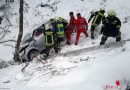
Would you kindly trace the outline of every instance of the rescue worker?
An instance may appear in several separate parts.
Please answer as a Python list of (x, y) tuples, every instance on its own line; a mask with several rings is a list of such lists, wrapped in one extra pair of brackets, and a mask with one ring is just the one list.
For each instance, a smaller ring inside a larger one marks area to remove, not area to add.
[[(61, 17), (59, 17), (59, 18), (63, 24), (64, 32), (66, 32), (66, 30), (68, 22), (66, 20)], [(50, 19), (52, 25), (55, 31), (56, 25), (56, 21), (54, 19)]]
[(121, 32), (119, 31), (121, 26), (121, 20), (120, 22), (119, 18), (116, 17), (116, 14), (114, 10), (110, 10), (106, 13), (108, 13), (108, 16), (103, 20), (103, 24), (102, 27), (101, 32), (103, 35), (101, 39), (100, 45), (106, 44), (105, 43), (108, 37), (116, 37), (116, 42), (117, 42), (121, 40)]
[(69, 24), (68, 24), (66, 32), (66, 37), (67, 41), (66, 39), (66, 44), (70, 45), (71, 41), (71, 37), (72, 31), (73, 33), (75, 28), (76, 22), (76, 20), (73, 14), (73, 12), (71, 12), (69, 13), (70, 19)]
[(53, 47), (55, 51), (55, 53), (58, 53), (58, 50), (55, 43), (55, 33), (53, 29), (50, 27), (52, 27), (51, 24), (46, 24), (45, 26), (45, 30), (43, 31), (44, 35), (45, 43), (45, 49), (41, 51), (41, 54), (46, 54), (44, 56), (46, 59), (49, 55), (50, 49)]
[(51, 29), (56, 33), (55, 29), (56, 31), (56, 24), (54, 19), (50, 19)]
[(101, 11), (98, 11), (91, 13), (91, 15), (88, 21), (88, 24), (90, 22), (93, 17), (93, 19), (91, 27), (91, 39), (94, 39), (94, 31), (96, 27), (100, 25), (101, 21), (105, 18), (104, 12), (105, 14), (105, 10), (103, 8), (101, 9), (99, 10)]
[(65, 40), (65, 33), (63, 21), (58, 17), (56, 17), (55, 20), (55, 30), (57, 41), (56, 39), (56, 44), (59, 51), (60, 51), (61, 47), (61, 42)]
[(88, 33), (87, 32), (88, 28), (88, 24), (85, 18), (82, 17), (80, 13), (77, 13), (77, 19), (76, 24), (77, 32), (76, 36), (75, 45), (77, 45), (79, 40), (80, 34), (83, 33), (84, 33), (86, 37), (88, 37)]
[(67, 26), (68, 24), (67, 20), (63, 19), (65, 18), (59, 17), (63, 24), (64, 32), (66, 33)]

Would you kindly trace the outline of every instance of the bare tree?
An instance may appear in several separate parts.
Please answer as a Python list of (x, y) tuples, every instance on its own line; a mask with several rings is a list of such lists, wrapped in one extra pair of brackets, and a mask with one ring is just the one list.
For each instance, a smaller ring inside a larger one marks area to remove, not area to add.
[(22, 39), (23, 33), (23, 12), (24, 0), (20, 0), (20, 4), (19, 15), (19, 30), (17, 42), (15, 48), (14, 60), (20, 62), (21, 61), (19, 56), (19, 52), (20, 44)]

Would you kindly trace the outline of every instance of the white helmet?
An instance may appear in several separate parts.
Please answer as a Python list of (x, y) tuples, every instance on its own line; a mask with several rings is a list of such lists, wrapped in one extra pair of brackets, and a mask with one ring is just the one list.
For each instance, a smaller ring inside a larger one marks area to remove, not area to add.
[(113, 9), (109, 9), (111, 10), (108, 10), (107, 14), (110, 16), (116, 16), (117, 14), (116, 13)]

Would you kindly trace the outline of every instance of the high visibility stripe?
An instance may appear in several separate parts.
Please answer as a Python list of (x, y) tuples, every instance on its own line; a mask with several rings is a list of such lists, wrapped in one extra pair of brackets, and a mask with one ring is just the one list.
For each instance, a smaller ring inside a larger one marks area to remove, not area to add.
[(98, 15), (101, 15), (103, 18), (104, 14), (100, 12), (99, 12), (98, 11)]
[(57, 46), (59, 48), (61, 48), (61, 44), (59, 42)]
[[(60, 28), (63, 28), (63, 24), (57, 24), (58, 30), (58, 32), (62, 32), (60, 30)], [(63, 31), (64, 31), (64, 30), (63, 29)]]
[[(58, 37), (64, 37), (64, 31), (63, 24), (57, 24), (57, 26), (58, 30), (56, 34), (57, 34)], [(63, 30), (61, 32), (61, 27)]]
[(62, 33), (63, 34), (57, 33), (57, 37), (64, 37), (64, 34)]
[[(45, 40), (45, 44), (46, 46), (50, 46), (54, 45), (54, 38), (52, 34), (54, 33), (52, 32), (44, 32), (46, 33), (45, 38), (46, 36)], [(50, 43), (48, 43), (48, 35), (52, 37), (51, 38), (52, 42)]]
[(94, 20), (93, 25), (96, 25), (96, 21), (98, 17), (98, 16), (97, 14)]
[(96, 24), (97, 18), (100, 16), (102, 16), (103, 18), (104, 14), (100, 12), (99, 11), (95, 18), (93, 22), (94, 27)]
[(47, 36), (48, 35), (52, 35), (54, 33), (52, 32), (45, 32)]

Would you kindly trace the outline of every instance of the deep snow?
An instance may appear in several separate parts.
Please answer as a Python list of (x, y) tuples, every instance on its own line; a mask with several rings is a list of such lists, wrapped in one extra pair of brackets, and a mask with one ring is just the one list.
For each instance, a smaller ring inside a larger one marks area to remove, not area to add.
[[(38, 61), (34, 60), (33, 62), (30, 62), (29, 66), (25, 69), (24, 73), (20, 71), (25, 65), (26, 64), (18, 65), (13, 65), (9, 67), (4, 69), (0, 69), (0, 90), (8, 89), (13, 90), (29, 90), (27, 89), (36, 90), (52, 90), (50, 89), (57, 90), (117, 90), (116, 88), (112, 89), (108, 88), (109, 89), (104, 89), (107, 85), (112, 86), (116, 86), (115, 81), (120, 79), (121, 83), (121, 90), (125, 90), (126, 86), (130, 79), (130, 70), (129, 72), (130, 64), (129, 56), (130, 54), (130, 42), (128, 42), (122, 47), (118, 47), (114, 49), (112, 48), (102, 50), (98, 50), (91, 52), (83, 53), (78, 55), (65, 57), (59, 56), (48, 60), (48, 63), (44, 64), (44, 65)], [(29, 13), (25, 12), (25, 24), (24, 28), (25, 32), (24, 33), (30, 32), (35, 28), (39, 26), (45, 21), (52, 17), (52, 18), (56, 16), (61, 16), (66, 19), (69, 20), (68, 14), (70, 11), (74, 11), (74, 13), (81, 12), (81, 16), (82, 14), (87, 20), (88, 18), (91, 10), (98, 10), (102, 7), (105, 7), (106, 11), (111, 8), (115, 10), (117, 12), (117, 16), (121, 19), (122, 23), (121, 31), (122, 33), (122, 39), (125, 39), (130, 38), (130, 31), (128, 30), (130, 23), (130, 22), (124, 23), (126, 17), (129, 20), (130, 14), (130, 7), (129, 5), (130, 1), (126, 0), (108, 0), (102, 5), (101, 6), (101, 1), (103, 4), (103, 0), (83, 0), (85, 1), (77, 0), (42, 0), (42, 1), (54, 6), (53, 7), (58, 9), (54, 12), (53, 13), (51, 9), (45, 8), (44, 9), (40, 7), (36, 8), (39, 3), (40, 5), (41, 1), (41, 0), (29, 0), (25, 2), (29, 4), (28, 12)], [(91, 40), (90, 37), (86, 38), (82, 33), (79, 43), (79, 45), (75, 46), (74, 44), (74, 40), (75, 36), (73, 36), (72, 44), (69, 46), (64, 46), (61, 52), (71, 51), (74, 50), (93, 46), (95, 45), (99, 45), (99, 44), (101, 36), (100, 34), (95, 40)], [(0, 53), (1, 57), (5, 55), (7, 58), (7, 54), (10, 57), (5, 59), (10, 60), (12, 54), (8, 53), (4, 52), (6, 53)], [(111, 42), (116, 40), (112, 38), (111, 38), (109, 38), (107, 42)], [(55, 5), (54, 4), (54, 2), (58, 2), (59, 3)], [(1, 51), (4, 51), (3, 47), (2, 47)], [(40, 16), (38, 13), (40, 10)], [(13, 35), (15, 35), (14, 32)], [(15, 30), (17, 29), (16, 27)], [(90, 35), (89, 31), (88, 32)]]

